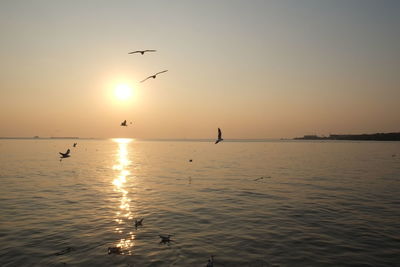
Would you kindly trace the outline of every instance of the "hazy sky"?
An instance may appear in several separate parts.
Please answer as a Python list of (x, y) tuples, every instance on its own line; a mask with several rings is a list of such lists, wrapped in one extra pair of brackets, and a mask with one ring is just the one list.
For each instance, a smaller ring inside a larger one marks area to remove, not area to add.
[[(277, 1), (153, 1), (31, 1), (1, 0), (0, 6), (0, 136), (34, 136), (126, 137), (151, 138), (215, 138), (217, 127), (221, 127), (226, 138), (273, 138), (301, 136), (305, 134), (356, 133), (400, 131), (400, 1), (366, 0), (309, 1), (303, 0)], [(117, 84), (125, 84), (133, 88), (133, 97), (124, 101), (119, 100), (113, 95)], [(127, 55), (135, 49), (157, 49), (156, 53), (142, 55)], [(143, 83), (139, 83), (144, 77), (165, 69), (170, 71)], [(128, 127), (120, 127), (119, 123), (125, 119), (134, 123)]]

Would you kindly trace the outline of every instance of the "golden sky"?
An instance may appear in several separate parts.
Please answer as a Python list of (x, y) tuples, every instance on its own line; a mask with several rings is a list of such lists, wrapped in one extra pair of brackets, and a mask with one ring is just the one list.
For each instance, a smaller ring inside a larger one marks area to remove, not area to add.
[[(400, 118), (400, 1), (318, 1), (314, 0), (284, 1), (46, 1), (9, 1), (0, 1), (0, 136), (35, 136), (125, 137), (148, 138), (214, 138), (218, 127), (223, 128), (224, 138), (275, 138), (300, 136), (307, 134), (391, 132), (400, 131)], [(132, 88), (131, 96), (126, 99), (116, 98), (115, 91), (118, 86)], [(156, 53), (128, 55), (129, 51), (156, 48)], [(165, 69), (169, 71), (143, 83), (138, 82), (148, 76)], [(118, 125), (125, 119), (134, 123), (125, 128)]]

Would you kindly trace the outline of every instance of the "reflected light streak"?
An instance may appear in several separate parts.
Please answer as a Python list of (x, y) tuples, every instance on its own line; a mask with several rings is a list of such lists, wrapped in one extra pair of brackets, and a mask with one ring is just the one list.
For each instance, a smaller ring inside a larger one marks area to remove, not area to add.
[(135, 235), (131, 232), (124, 234), (124, 229), (121, 224), (130, 224), (129, 220), (133, 218), (130, 205), (131, 200), (127, 196), (129, 192), (124, 188), (125, 184), (127, 181), (127, 176), (131, 173), (125, 168), (130, 164), (130, 160), (128, 158), (128, 144), (134, 139), (119, 138), (111, 139), (118, 144), (118, 150), (117, 163), (111, 168), (119, 172), (117, 176), (112, 182), (114, 186), (114, 191), (121, 193), (120, 203), (118, 207), (119, 208), (116, 213), (116, 217), (114, 220), (119, 226), (115, 228), (115, 233), (121, 234), (125, 236), (125, 238), (121, 238), (116, 245), (117, 247), (121, 247), (122, 251), (122, 254), (130, 254), (134, 244)]

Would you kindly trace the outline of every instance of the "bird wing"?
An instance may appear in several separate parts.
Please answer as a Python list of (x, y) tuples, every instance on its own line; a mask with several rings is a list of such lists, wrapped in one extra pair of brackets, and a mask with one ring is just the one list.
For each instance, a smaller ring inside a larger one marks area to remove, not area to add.
[(70, 153), (70, 149), (69, 148), (65, 154), (66, 155), (68, 155)]
[(156, 52), (156, 50), (145, 50), (142, 52)]
[(152, 75), (153, 76), (148, 76), (148, 77), (141, 81), (139, 82), (141, 83), (154, 76)]
[(133, 51), (128, 53), (129, 54), (139, 53), (143, 51)]
[(169, 70), (165, 70), (160, 72), (159, 72), (154, 75), (157, 75), (163, 73), (168, 71)]
[(218, 130), (218, 139), (221, 139), (222, 137), (222, 133), (219, 127)]

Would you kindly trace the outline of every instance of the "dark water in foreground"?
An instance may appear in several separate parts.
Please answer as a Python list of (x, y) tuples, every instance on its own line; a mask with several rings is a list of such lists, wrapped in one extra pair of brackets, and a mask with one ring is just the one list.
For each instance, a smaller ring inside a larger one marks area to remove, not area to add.
[[(115, 140), (78, 140), (78, 146), (71, 149), (71, 157), (59, 162), (57, 153), (72, 146), (72, 140), (0, 140), (0, 266), (205, 266), (210, 254), (215, 255), (214, 266), (400, 266), (400, 143), (390, 142), (226, 142), (216, 145), (204, 142), (162, 142)], [(124, 255), (108, 255), (107, 250), (111, 246), (119, 246)], [(171, 234), (171, 244), (160, 244), (159, 234)], [(134, 218), (144, 218), (143, 225), (135, 230)], [(54, 255), (64, 250), (64, 255)]]

